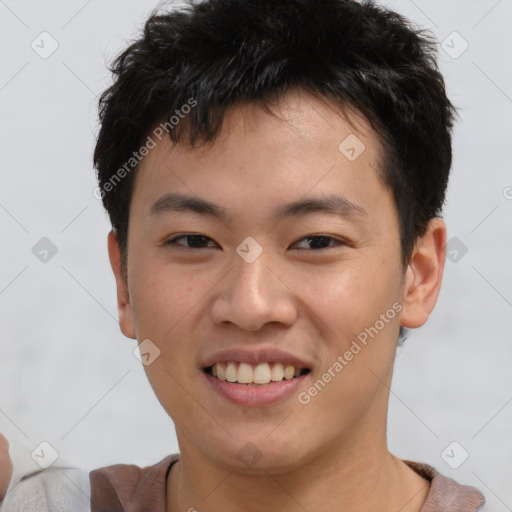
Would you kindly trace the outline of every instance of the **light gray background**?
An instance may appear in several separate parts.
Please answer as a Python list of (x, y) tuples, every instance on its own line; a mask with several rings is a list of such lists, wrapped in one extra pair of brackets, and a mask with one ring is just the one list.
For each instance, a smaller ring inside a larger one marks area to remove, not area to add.
[[(90, 159), (97, 129), (96, 96), (111, 82), (105, 65), (136, 33), (155, 4), (152, 0), (45, 0), (0, 0), (0, 313), (0, 430), (11, 440), (33, 449), (45, 440), (55, 447), (61, 458), (86, 469), (119, 462), (149, 465), (178, 450), (172, 423), (158, 403), (133, 352), (137, 342), (125, 339), (118, 328), (114, 281), (107, 258), (106, 237), (110, 227), (101, 204), (93, 195), (95, 178)], [(485, 493), (491, 510), (512, 510), (512, 342), (512, 178), (511, 167), (512, 99), (512, 0), (477, 0), (396, 0), (385, 3), (435, 34), (440, 43), (440, 67), (446, 78), (449, 97), (462, 111), (454, 136), (454, 161), (445, 217), (449, 227), (449, 238), (456, 237), (468, 248), (465, 255), (458, 249), (458, 262), (448, 261), (441, 295), (435, 312), (424, 327), (414, 332), (398, 354), (390, 401), (389, 448), (400, 457), (429, 463), (460, 482), (475, 485)], [(57, 254), (44, 264), (31, 251), (40, 238), (47, 237), (59, 248)], [(45, 60), (31, 48), (32, 41), (48, 50), (51, 42), (40, 33), (46, 30), (58, 43), (58, 49)], [(453, 440), (460, 444), (447, 451), (452, 465), (467, 451), (470, 457), (457, 469), (452, 469), (441, 454)], [(466, 40), (469, 48), (458, 57)]]

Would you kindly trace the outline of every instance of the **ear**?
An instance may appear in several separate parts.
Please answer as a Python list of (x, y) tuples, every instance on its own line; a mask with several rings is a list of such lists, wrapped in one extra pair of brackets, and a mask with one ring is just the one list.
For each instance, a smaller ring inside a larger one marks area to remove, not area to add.
[(417, 240), (406, 271), (404, 289), (403, 308), (400, 318), (401, 325), (408, 328), (416, 328), (422, 326), (427, 320), (436, 303), (440, 291), (446, 253), (446, 226), (443, 220), (439, 218), (434, 218), (429, 223), (425, 234)]
[(123, 275), (121, 267), (121, 255), (118, 241), (114, 232), (110, 231), (108, 235), (108, 250), (110, 262), (116, 280), (117, 296), (120, 329), (125, 336), (129, 338), (136, 339), (132, 308), (130, 302), (130, 298), (127, 283)]

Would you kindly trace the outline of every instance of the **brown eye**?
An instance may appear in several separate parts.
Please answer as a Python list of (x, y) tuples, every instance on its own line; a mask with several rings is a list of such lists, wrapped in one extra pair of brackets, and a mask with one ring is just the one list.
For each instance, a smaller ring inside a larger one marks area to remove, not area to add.
[[(209, 240), (213, 242), (209, 237), (203, 235), (191, 234), (185, 234), (176, 237), (165, 242), (165, 245), (174, 247), (178, 249), (200, 249), (205, 247)], [(187, 241), (189, 245), (184, 245), (177, 242), (182, 239)]]
[(305, 247), (306, 250), (319, 250), (329, 248), (330, 243), (334, 242), (336, 246), (343, 245), (347, 245), (342, 241), (326, 235), (314, 235), (312, 236), (305, 237), (298, 242), (298, 243), (306, 240), (308, 247)]

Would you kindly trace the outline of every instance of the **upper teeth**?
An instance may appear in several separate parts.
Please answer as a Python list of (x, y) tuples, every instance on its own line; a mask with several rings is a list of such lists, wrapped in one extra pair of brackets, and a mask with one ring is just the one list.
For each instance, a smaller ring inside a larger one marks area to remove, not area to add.
[(247, 363), (229, 362), (227, 363), (217, 363), (212, 366), (212, 374), (220, 380), (231, 382), (237, 382), (243, 384), (248, 384), (252, 383), (261, 384), (267, 384), (271, 381), (280, 381), (284, 379), (289, 380), (300, 375), (302, 370), (291, 365), (284, 366), (280, 363), (263, 363), (256, 365), (252, 365)]

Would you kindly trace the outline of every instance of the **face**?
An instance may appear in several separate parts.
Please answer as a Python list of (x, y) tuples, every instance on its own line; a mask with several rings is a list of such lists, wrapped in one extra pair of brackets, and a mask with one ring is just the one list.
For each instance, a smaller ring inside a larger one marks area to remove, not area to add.
[(181, 451), (238, 471), (285, 471), (321, 456), (350, 450), (356, 444), (384, 441), (388, 390), (399, 328), (410, 311), (406, 296), (419, 281), (413, 270), (402, 268), (398, 220), (392, 196), (377, 174), (382, 149), (375, 134), (361, 117), (353, 117), (355, 128), (346, 122), (338, 112), (311, 96), (296, 92), (287, 96), (274, 108), (275, 118), (253, 103), (228, 110), (221, 134), (213, 144), (194, 149), (162, 141), (143, 159), (135, 180), (129, 221), (127, 283), (120, 277), (117, 247), (111, 233), (110, 254), (117, 280), (122, 333), (143, 342), (149, 363), (144, 369), (159, 400), (175, 423)]

